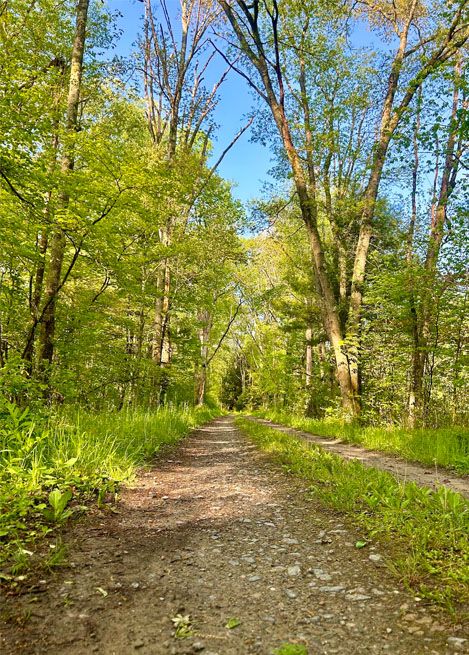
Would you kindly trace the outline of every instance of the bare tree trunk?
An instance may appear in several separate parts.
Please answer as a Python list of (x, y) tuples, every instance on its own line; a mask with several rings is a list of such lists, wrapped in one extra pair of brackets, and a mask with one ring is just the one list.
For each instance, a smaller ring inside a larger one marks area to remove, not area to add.
[[(44, 297), (45, 309), (41, 326), (40, 347), (39, 358), (47, 372), (53, 359), (56, 316), (56, 305), (66, 245), (66, 238), (63, 230), (60, 226), (56, 226), (50, 240), (50, 261), (46, 279), (46, 285)], [(77, 130), (85, 45), (89, 0), (79, 0), (76, 12), (76, 25), (71, 60), (70, 74), (66, 118), (66, 131), (71, 136)], [(61, 163), (61, 170), (65, 177), (70, 174), (74, 168), (73, 142), (65, 145)], [(69, 202), (69, 195), (67, 190), (63, 190), (59, 197), (61, 209), (67, 209)], [(48, 371), (45, 378), (48, 379)]]

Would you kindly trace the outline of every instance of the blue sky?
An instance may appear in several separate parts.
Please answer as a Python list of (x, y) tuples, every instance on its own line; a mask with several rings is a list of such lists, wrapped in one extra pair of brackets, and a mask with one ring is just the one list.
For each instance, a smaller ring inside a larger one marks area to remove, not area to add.
[[(267, 172), (274, 166), (271, 151), (259, 143), (251, 141), (251, 132), (244, 133), (224, 159), (218, 170), (221, 176), (234, 183), (234, 195), (244, 202), (261, 195), (263, 184), (274, 181)], [(245, 80), (233, 72), (229, 76), (220, 92), (220, 101), (215, 114), (215, 120), (219, 124), (218, 137), (214, 144), (213, 159), (214, 161), (224, 149), (228, 145), (244, 123), (246, 114), (252, 109), (254, 102), (252, 95)], [(124, 57), (130, 55), (142, 25), (143, 4), (137, 0), (106, 0), (108, 7), (113, 11), (118, 10), (122, 15), (118, 20), (118, 26), (123, 33), (116, 47), (116, 52)], [(358, 23), (352, 36), (354, 47), (370, 46), (380, 48), (379, 39), (368, 30), (364, 24)], [(227, 65), (219, 58), (212, 71), (215, 81)], [(179, 0), (168, 0), (169, 9), (179, 7)]]
[[(271, 155), (268, 149), (259, 144), (250, 142), (250, 133), (246, 131), (226, 156), (218, 170), (221, 176), (235, 183), (234, 195), (243, 202), (260, 195), (263, 182), (269, 180), (268, 171), (272, 166)], [(235, 73), (231, 73), (220, 93), (220, 102), (217, 108), (215, 118), (220, 127), (217, 140), (214, 144), (213, 156), (215, 160), (233, 138), (245, 122), (243, 118), (253, 105), (253, 100), (245, 81)], [(117, 24), (123, 33), (116, 48), (118, 55), (129, 56), (140, 29), (143, 7), (142, 3), (135, 0), (107, 0), (108, 7), (112, 10), (118, 10), (122, 15)], [(225, 65), (220, 61), (218, 71), (224, 70)]]

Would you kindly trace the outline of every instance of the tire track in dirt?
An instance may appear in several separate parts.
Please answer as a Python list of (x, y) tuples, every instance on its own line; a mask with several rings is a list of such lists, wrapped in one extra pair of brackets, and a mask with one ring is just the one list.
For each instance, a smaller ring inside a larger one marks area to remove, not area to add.
[(396, 456), (386, 454), (382, 452), (370, 450), (343, 441), (339, 438), (330, 438), (312, 434), (264, 419), (246, 415), (247, 419), (300, 438), (305, 441), (319, 445), (324, 449), (347, 459), (358, 460), (365, 465), (389, 472), (402, 482), (413, 481), (419, 485), (435, 489), (444, 486), (469, 499), (469, 477), (459, 477), (446, 469), (431, 468), (404, 460)]

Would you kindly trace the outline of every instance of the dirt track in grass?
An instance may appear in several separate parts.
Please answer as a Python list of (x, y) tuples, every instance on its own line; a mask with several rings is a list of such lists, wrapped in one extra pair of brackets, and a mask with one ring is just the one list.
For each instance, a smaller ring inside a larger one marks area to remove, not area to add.
[(366, 465), (386, 471), (392, 474), (401, 481), (413, 481), (421, 486), (425, 486), (435, 489), (440, 486), (444, 486), (464, 496), (469, 499), (469, 476), (459, 477), (448, 470), (440, 467), (431, 468), (404, 460), (398, 457), (380, 452), (366, 449), (362, 447), (347, 443), (338, 438), (323, 437), (289, 427), (264, 419), (247, 416), (248, 419), (297, 437), (317, 445), (346, 459), (355, 459)]
[[(338, 516), (317, 506), (302, 481), (287, 474), (240, 434), (230, 417), (224, 417), (193, 433), (171, 456), (140, 475), (134, 485), (124, 491), (115, 513), (100, 514), (74, 526), (65, 536), (71, 552), (69, 564), (50, 579), (36, 584), (20, 596), (2, 598), (3, 616), (9, 619), (1, 627), (0, 653), (9, 654), (88, 655), (93, 652), (105, 655), (180, 655), (200, 652), (204, 655), (270, 655), (284, 642), (304, 644), (309, 655), (384, 653), (395, 655), (449, 654), (463, 652), (468, 642), (457, 626), (446, 625), (443, 616), (425, 607), (402, 588), (390, 574), (380, 553), (372, 549), (357, 550), (353, 545), (361, 535)], [(189, 615), (196, 634), (182, 641), (175, 638), (171, 619), (179, 614)], [(240, 626), (230, 629), (225, 627), (229, 619), (238, 619)]]

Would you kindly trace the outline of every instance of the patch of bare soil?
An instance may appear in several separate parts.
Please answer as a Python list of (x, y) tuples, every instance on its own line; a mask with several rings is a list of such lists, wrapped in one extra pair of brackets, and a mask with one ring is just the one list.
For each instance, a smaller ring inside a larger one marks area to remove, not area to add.
[(249, 419), (315, 444), (346, 459), (357, 459), (365, 465), (380, 469), (389, 472), (402, 481), (415, 481), (418, 485), (433, 488), (444, 486), (464, 496), (469, 499), (469, 477), (458, 477), (446, 469), (431, 468), (404, 460), (396, 456), (383, 454), (382, 452), (369, 450), (362, 447), (346, 443), (338, 438), (328, 438), (295, 429), (263, 419), (252, 417), (245, 417)]
[[(335, 515), (317, 507), (303, 482), (286, 473), (236, 431), (231, 418), (221, 418), (194, 433), (170, 458), (141, 475), (136, 484), (124, 491), (117, 514), (110, 513), (74, 526), (68, 537), (71, 554), (69, 565), (47, 582), (16, 598), (5, 598), (3, 610), (11, 618), (3, 627), (0, 649), (3, 654), (88, 655), (93, 652), (105, 655), (180, 655), (200, 652), (204, 655), (270, 655), (284, 642), (304, 644), (310, 655), (385, 653), (396, 655), (449, 654), (463, 652), (467, 643), (457, 627), (446, 625), (442, 616), (431, 612), (396, 584), (377, 550), (357, 550), (353, 544), (361, 536)], [(172, 620), (177, 614), (189, 615), (196, 634), (182, 640), (175, 639)], [(239, 620), (239, 627), (225, 627), (230, 618)]]

